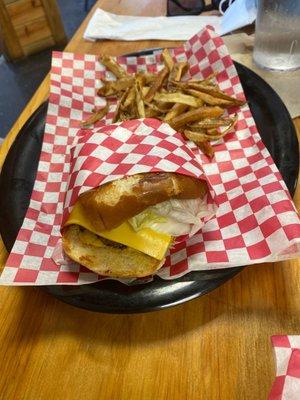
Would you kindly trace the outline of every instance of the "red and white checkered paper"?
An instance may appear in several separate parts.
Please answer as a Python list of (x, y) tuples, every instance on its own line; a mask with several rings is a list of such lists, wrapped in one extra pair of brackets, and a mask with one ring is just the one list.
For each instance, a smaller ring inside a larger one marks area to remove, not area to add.
[[(229, 267), (297, 257), (300, 253), (300, 222), (286, 187), (271, 157), (261, 140), (249, 108), (245, 106), (230, 111), (238, 114), (238, 122), (234, 131), (214, 145), (215, 157), (212, 162), (190, 143), (190, 147), (199, 160), (216, 194), (219, 205), (217, 216), (206, 223), (201, 231), (187, 241), (177, 244), (167, 257), (166, 264), (157, 274), (164, 279), (176, 278), (193, 270), (203, 270)], [(98, 61), (96, 56), (54, 52), (52, 61), (50, 99), (40, 162), (29, 208), (13, 249), (0, 279), (0, 283), (14, 285), (73, 284), (91, 283), (99, 279), (96, 275), (77, 266), (57, 266), (50, 257), (60, 237), (61, 217), (69, 172), (69, 150), (78, 132), (80, 121), (87, 118), (94, 107), (103, 104), (104, 100), (97, 97), (96, 90), (100, 85), (100, 78), (113, 78)], [(217, 80), (220, 88), (230, 95), (243, 99), (244, 95), (235, 67), (222, 40), (209, 28), (192, 37), (182, 48), (174, 49), (174, 57), (178, 60), (187, 60), (190, 65), (189, 76), (203, 79), (213, 72), (218, 72)], [(153, 72), (161, 68), (159, 58), (156, 54), (151, 56), (133, 57), (119, 57), (118, 61), (131, 73), (139, 70)], [(111, 108), (106, 123), (110, 123), (116, 105)], [(103, 120), (96, 125), (104, 126)]]
[[(167, 124), (156, 119), (146, 118), (126, 121), (105, 126), (91, 130), (84, 130), (77, 135), (82, 134), (78, 141), (70, 150), (70, 170), (64, 206), (62, 225), (65, 223), (74, 205), (81, 194), (89, 190), (117, 179), (139, 173), (162, 172), (173, 172), (189, 176), (201, 180), (207, 181), (201, 166), (181, 134), (175, 131)], [(207, 217), (202, 218), (203, 222), (208, 221), (215, 213), (217, 206), (214, 201), (214, 194), (211, 189), (207, 196)], [(188, 239), (189, 235), (180, 236), (180, 241)]]
[(276, 377), (273, 383), (268, 399), (271, 400), (300, 400), (300, 335), (276, 335), (271, 338), (276, 360)]

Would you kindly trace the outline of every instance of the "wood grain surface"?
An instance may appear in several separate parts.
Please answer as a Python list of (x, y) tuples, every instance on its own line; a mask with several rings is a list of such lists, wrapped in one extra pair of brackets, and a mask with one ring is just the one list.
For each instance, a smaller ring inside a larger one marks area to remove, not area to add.
[[(77, 309), (58, 301), (37, 288), (0, 288), (0, 357), (1, 363), (0, 386), (0, 400), (64, 399), (135, 400), (169, 399), (182, 400), (265, 400), (274, 377), (275, 367), (270, 340), (272, 334), (300, 334), (300, 260), (295, 260), (273, 264), (265, 264), (249, 267), (233, 279), (210, 294), (180, 306), (154, 313), (134, 315), (108, 315)], [(129, 42), (84, 42), (81, 37), (87, 22), (84, 22), (67, 47), (68, 51), (97, 54), (102, 53), (114, 55), (156, 46), (174, 46), (174, 42), (151, 41)], [(129, 1), (103, 1), (96, 3), (104, 9), (121, 14), (152, 15), (165, 15), (165, 2), (157, 0)], [(0, 150), (0, 167), (10, 146), (25, 121), (47, 96), (49, 83), (47, 77), (19, 117)], [(0, 246), (0, 266), (7, 256), (4, 248)], [(298, 187), (295, 199), (296, 206), (300, 207), (300, 192)], [(300, 119), (295, 121), (300, 138)]]
[(9, 16), (4, 0), (0, 0), (0, 23), (1, 25), (0, 30), (0, 34), (4, 43), (4, 49), (9, 57), (12, 59), (19, 59), (25, 56), (24, 55), (23, 51), (18, 41), (18, 39)]

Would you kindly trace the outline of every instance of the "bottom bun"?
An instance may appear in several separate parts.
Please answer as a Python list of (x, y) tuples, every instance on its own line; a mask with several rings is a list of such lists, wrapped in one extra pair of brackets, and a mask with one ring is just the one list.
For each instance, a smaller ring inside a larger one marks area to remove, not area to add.
[(143, 253), (123, 245), (100, 237), (77, 225), (70, 225), (64, 229), (62, 240), (63, 248), (67, 255), (73, 260), (77, 262), (100, 275), (112, 277), (133, 278), (145, 277), (154, 273), (163, 265), (165, 260), (160, 261)]

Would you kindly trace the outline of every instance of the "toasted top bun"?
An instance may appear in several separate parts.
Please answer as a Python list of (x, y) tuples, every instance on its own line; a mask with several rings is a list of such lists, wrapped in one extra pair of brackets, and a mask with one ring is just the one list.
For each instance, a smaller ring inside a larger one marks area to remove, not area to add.
[(141, 252), (100, 237), (75, 224), (65, 227), (62, 239), (64, 250), (70, 258), (92, 270), (100, 275), (105, 276), (128, 278), (134, 278), (143, 277), (154, 274), (163, 264), (164, 260), (160, 261)]
[(185, 199), (202, 198), (207, 192), (207, 185), (205, 181), (179, 174), (166, 172), (167, 173), (152, 173), (138, 174), (122, 178), (108, 183), (80, 195), (78, 201), (80, 201), (85, 211), (86, 215), (98, 231), (110, 230), (120, 225), (125, 221), (143, 211), (150, 206), (157, 204), (172, 198)]

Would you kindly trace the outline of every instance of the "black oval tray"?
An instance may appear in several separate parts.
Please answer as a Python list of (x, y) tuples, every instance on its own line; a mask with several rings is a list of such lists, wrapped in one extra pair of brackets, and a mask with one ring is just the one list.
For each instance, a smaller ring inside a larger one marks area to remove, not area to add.
[[(132, 286), (128, 286), (115, 281), (106, 281), (93, 284), (77, 286), (44, 286), (44, 290), (61, 300), (72, 305), (90, 310), (111, 313), (133, 313), (151, 311), (179, 304), (210, 292), (228, 280), (241, 271), (243, 267), (209, 271), (192, 272), (178, 279), (166, 281), (156, 277), (150, 283)], [(41, 148), (47, 109), (47, 103), (43, 103), (25, 124), (11, 148), (5, 160), (0, 178), (0, 232), (7, 250), (11, 250), (23, 221), (30, 199), (36, 173)], [(235, 63), (240, 78), (249, 104), (262, 139), (272, 156), (285, 181), (290, 192), (293, 196), (297, 180), (299, 162), (298, 145), (297, 138), (293, 123), (286, 108), (279, 97), (269, 85), (256, 74), (241, 64)], [(149, 50), (137, 54), (150, 54), (154, 50)]]

